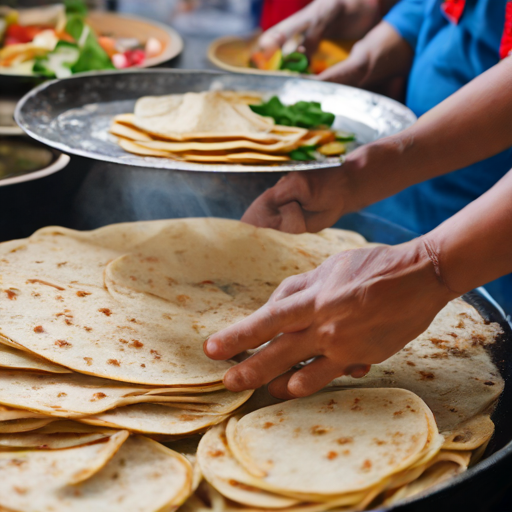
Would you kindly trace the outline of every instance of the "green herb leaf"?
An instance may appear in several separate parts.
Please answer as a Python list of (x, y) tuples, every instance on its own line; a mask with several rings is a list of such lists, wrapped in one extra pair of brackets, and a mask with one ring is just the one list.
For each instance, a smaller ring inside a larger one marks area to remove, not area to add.
[(309, 129), (320, 127), (322, 126), (329, 127), (333, 124), (335, 118), (334, 114), (322, 110), (321, 105), (317, 102), (310, 102), (300, 101), (293, 105), (287, 106), (283, 105), (279, 98), (274, 96), (266, 103), (259, 105), (250, 105), (250, 108), (256, 113), (260, 115), (273, 118), (276, 123), (280, 125), (301, 127)]
[(282, 58), (281, 69), (288, 70), (300, 73), (304, 73), (308, 68), (309, 64), (307, 56), (302, 53), (298, 52), (294, 52)]
[(80, 55), (76, 63), (72, 67), (73, 73), (95, 70), (104, 70), (115, 69), (110, 58), (100, 45), (91, 29), (83, 45), (80, 50)]

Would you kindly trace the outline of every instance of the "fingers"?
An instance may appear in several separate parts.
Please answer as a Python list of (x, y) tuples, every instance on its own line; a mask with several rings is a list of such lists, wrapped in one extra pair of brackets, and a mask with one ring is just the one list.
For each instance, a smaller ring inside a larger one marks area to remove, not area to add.
[(292, 234), (300, 234), (306, 232), (306, 224), (303, 210), (299, 203), (295, 202), (291, 202), (280, 207), (279, 206), (280, 219), (280, 223), (278, 228), (280, 231)]
[(292, 276), (284, 280), (279, 286), (273, 293), (268, 302), (274, 301), (278, 301), (290, 296), (301, 291), (305, 289), (307, 285), (310, 272), (293, 276)]
[(303, 397), (308, 396), (320, 390), (336, 378), (344, 374), (343, 370), (339, 364), (323, 356), (317, 358), (292, 375), (289, 380), (287, 387), (289, 393), (296, 397)]
[(258, 45), (260, 49), (266, 52), (274, 51), (283, 46), (285, 42), (294, 36), (303, 32), (308, 28), (310, 22), (307, 16), (305, 16), (303, 11), (299, 11), (298, 13), (284, 20), (262, 34), (258, 42)]
[(347, 368), (344, 372), (344, 374), (349, 375), (354, 378), (361, 378), (367, 375), (371, 368), (371, 365), (365, 364), (361, 364), (357, 365), (353, 365)]
[[(275, 379), (268, 385), (268, 390), (271, 395), (282, 400), (289, 400), (298, 397), (289, 391), (289, 382), (292, 376), (300, 371), (299, 369), (293, 368)], [(343, 374), (349, 374), (354, 378), (362, 378), (368, 373), (371, 368), (371, 365), (353, 365), (352, 368), (346, 370)], [(338, 377), (335, 377), (322, 387), (327, 386), (331, 381)]]
[(257, 347), (271, 340), (281, 333), (301, 331), (308, 327), (311, 322), (312, 303), (308, 296), (304, 296), (305, 292), (300, 292), (290, 297), (276, 302), (268, 303), (245, 319), (213, 335), (205, 342), (204, 347), (205, 354), (212, 359), (219, 360), (229, 359), (243, 351)]
[(258, 227), (263, 227), (275, 229), (292, 233), (301, 233), (305, 231), (305, 223), (303, 213), (300, 205), (297, 201), (297, 194), (302, 187), (298, 186), (294, 181), (287, 180), (285, 176), (275, 186), (269, 189), (257, 198), (256, 198), (242, 217), (241, 221)]
[(283, 400), (288, 400), (297, 398), (291, 394), (288, 389), (288, 383), (292, 375), (298, 371), (300, 371), (294, 368), (281, 375), (272, 381), (268, 386), (268, 390), (270, 394), (276, 398)]
[(297, 363), (310, 359), (314, 356), (313, 344), (309, 342), (308, 333), (301, 333), (285, 334), (277, 337), (265, 347), (243, 362), (232, 368), (227, 372), (224, 378), (224, 383), (227, 389), (234, 392), (238, 392), (260, 387), (288, 370)]

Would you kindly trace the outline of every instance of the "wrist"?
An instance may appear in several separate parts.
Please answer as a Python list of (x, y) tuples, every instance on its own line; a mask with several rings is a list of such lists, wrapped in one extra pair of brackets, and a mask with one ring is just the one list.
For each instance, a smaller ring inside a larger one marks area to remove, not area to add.
[(392, 247), (391, 250), (395, 251), (397, 259), (402, 262), (404, 270), (404, 275), (409, 277), (416, 286), (421, 287), (423, 294), (430, 296), (436, 304), (441, 304), (441, 308), (445, 304), (461, 295), (461, 293), (452, 289), (446, 279), (440, 264), (438, 249), (427, 237), (421, 236), (409, 242)]
[(397, 135), (385, 138), (363, 146), (348, 155), (342, 167), (345, 171), (347, 184), (346, 199), (346, 213), (357, 211), (400, 191), (408, 186), (406, 175), (410, 168), (408, 163), (413, 152), (412, 143), (407, 134), (402, 133)]

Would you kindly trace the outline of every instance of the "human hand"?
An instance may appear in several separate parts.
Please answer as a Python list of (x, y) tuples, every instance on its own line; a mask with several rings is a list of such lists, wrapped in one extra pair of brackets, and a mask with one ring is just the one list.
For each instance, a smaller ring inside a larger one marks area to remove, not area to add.
[(305, 8), (263, 33), (258, 42), (260, 49), (264, 51), (271, 52), (283, 46), (285, 42), (300, 34), (305, 36), (304, 45), (306, 53), (310, 54), (315, 51), (321, 39), (325, 38), (353, 40), (363, 37), (381, 18), (381, 10), (378, 0), (315, 0)]
[[(423, 238), (421, 238), (400, 246), (359, 249), (343, 252), (330, 258), (315, 270), (286, 279), (275, 291), (266, 305), (242, 321), (210, 337), (205, 343), (205, 353), (211, 358), (217, 360), (229, 359), (245, 350), (254, 349), (271, 340), (269, 344), (227, 372), (224, 378), (225, 386), (232, 391), (254, 389), (271, 382), (270, 391), (281, 399), (307, 396), (321, 389), (334, 379), (345, 374), (361, 377), (368, 371), (369, 365), (379, 363), (391, 356), (424, 331), (446, 303), (457, 295), (448, 289), (438, 277)], [(313, 358), (312, 362), (297, 370), (293, 367)]]
[(303, 172), (293, 172), (281, 178), (276, 185), (267, 190), (252, 203), (241, 219), (243, 222), (260, 227), (267, 227), (290, 233), (316, 232), (334, 224), (345, 211), (345, 196), (350, 187), (348, 183), (346, 168), (342, 167)]

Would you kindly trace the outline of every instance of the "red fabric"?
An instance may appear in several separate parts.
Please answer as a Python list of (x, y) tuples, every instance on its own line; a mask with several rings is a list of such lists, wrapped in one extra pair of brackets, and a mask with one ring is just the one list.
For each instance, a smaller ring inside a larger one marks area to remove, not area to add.
[(505, 20), (505, 24), (500, 47), (500, 58), (503, 59), (507, 57), (512, 51), (512, 1), (509, 1), (506, 6)]
[(445, 0), (441, 7), (442, 10), (445, 16), (451, 23), (458, 24), (459, 21), (463, 13), (466, 1), (467, 0)]
[(262, 29), (265, 31), (308, 5), (313, 0), (265, 0), (260, 24)]

